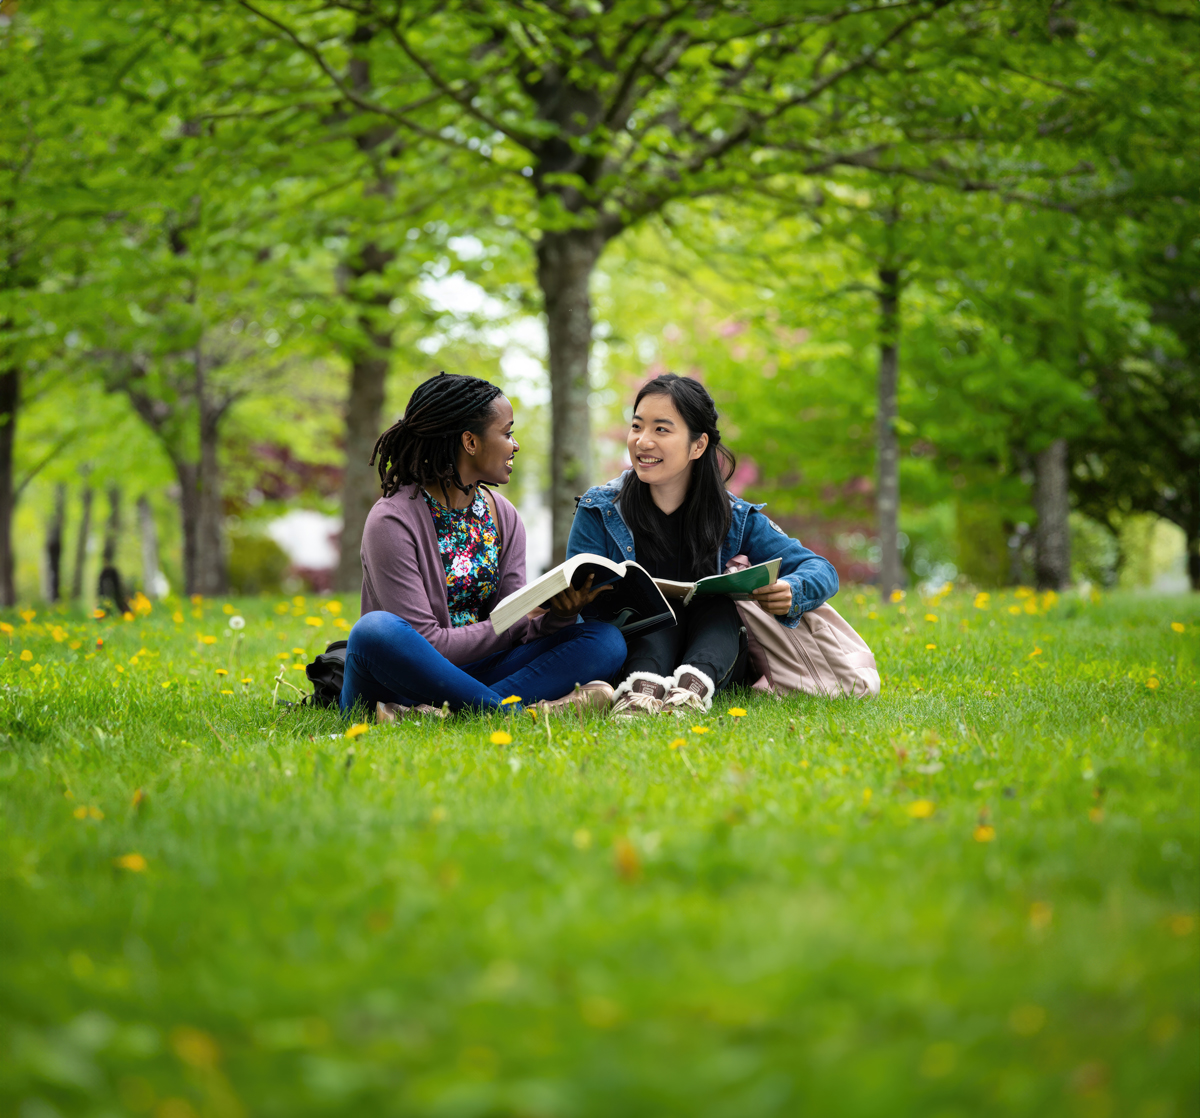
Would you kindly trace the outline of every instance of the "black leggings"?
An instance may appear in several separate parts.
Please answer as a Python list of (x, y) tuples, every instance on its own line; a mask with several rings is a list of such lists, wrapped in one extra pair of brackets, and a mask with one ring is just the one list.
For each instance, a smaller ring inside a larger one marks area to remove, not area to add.
[(718, 689), (744, 682), (748, 658), (748, 646), (743, 625), (734, 601), (724, 595), (692, 600), (686, 607), (674, 607), (677, 625), (645, 636), (636, 636), (627, 642), (628, 655), (620, 675), (621, 681), (634, 671), (650, 672), (662, 676), (672, 676), (681, 664), (688, 664), (708, 674)]

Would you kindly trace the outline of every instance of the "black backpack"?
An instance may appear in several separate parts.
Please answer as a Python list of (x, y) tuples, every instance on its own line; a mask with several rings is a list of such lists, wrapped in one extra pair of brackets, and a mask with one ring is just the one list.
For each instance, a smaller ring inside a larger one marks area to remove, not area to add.
[(347, 640), (340, 640), (329, 644), (325, 652), (317, 655), (314, 661), (306, 665), (306, 676), (313, 685), (313, 694), (305, 699), (305, 704), (317, 707), (338, 706), (343, 685), (345, 660), (347, 652)]

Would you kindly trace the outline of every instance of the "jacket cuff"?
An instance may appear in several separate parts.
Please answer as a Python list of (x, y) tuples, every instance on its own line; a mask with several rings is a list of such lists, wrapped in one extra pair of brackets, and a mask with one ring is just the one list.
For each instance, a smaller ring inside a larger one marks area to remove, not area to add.
[(785, 578), (781, 581), (787, 581), (792, 587), (792, 606), (786, 614), (780, 617), (780, 622), (789, 628), (794, 628), (799, 624), (802, 614), (806, 612), (802, 584), (797, 578)]

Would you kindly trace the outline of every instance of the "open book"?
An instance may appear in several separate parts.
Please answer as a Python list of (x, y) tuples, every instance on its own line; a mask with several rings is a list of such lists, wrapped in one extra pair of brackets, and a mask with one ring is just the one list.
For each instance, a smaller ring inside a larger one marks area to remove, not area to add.
[(695, 597), (725, 595), (737, 600), (751, 599), (753, 590), (773, 584), (777, 580), (781, 560), (776, 558), (765, 562), (727, 573), (704, 577), (694, 582), (679, 582), (659, 579), (655, 580), (656, 586), (669, 599), (681, 599), (681, 604), (686, 605)]
[(778, 577), (780, 559), (775, 559), (735, 572), (705, 577), (693, 583), (653, 579), (646, 570), (634, 561), (616, 562), (595, 554), (580, 553), (497, 603), (490, 616), (494, 630), (498, 635), (534, 609), (547, 607), (551, 599), (569, 586), (581, 589), (590, 574), (594, 576), (592, 588), (612, 584), (614, 588), (601, 594), (583, 611), (585, 616), (614, 624), (627, 636), (649, 633), (676, 624), (668, 598), (685, 605), (698, 596), (726, 595), (741, 600), (749, 598), (752, 590), (772, 584)]
[(590, 575), (594, 576), (592, 588), (612, 584), (614, 588), (599, 595), (583, 612), (587, 618), (606, 621), (615, 625), (627, 636), (650, 633), (676, 624), (675, 618), (668, 601), (645, 569), (633, 561), (616, 562), (595, 554), (581, 553), (549, 571), (499, 602), (491, 612), (490, 619), (496, 634), (504, 633), (511, 625), (534, 609), (548, 607), (553, 597), (570, 586), (581, 589)]

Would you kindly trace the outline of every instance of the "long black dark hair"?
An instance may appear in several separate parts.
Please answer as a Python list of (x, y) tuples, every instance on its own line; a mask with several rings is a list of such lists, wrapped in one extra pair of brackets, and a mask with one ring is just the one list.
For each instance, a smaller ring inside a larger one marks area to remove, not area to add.
[[(693, 462), (688, 491), (683, 506), (683, 528), (681, 566), (684, 576), (698, 577), (714, 573), (719, 551), (731, 527), (731, 510), (725, 484), (732, 476), (736, 467), (735, 455), (722, 443), (717, 423), (718, 414), (713, 400), (705, 388), (694, 378), (665, 374), (648, 381), (637, 394), (634, 406), (635, 413), (645, 397), (655, 395), (669, 396), (688, 428), (689, 438), (693, 442), (705, 433), (709, 438), (703, 456)], [(620, 497), (621, 513), (632, 533), (639, 553), (648, 551), (659, 562), (671, 557), (659, 554), (660, 543), (654, 529), (650, 488), (631, 468), (623, 484)]]
[(378, 438), (368, 464), (374, 465), (377, 459), (383, 497), (391, 497), (402, 486), (413, 483), (429, 486), (438, 485), (447, 498), (451, 484), (466, 494), (470, 491), (463, 483), (455, 465), (462, 434), (467, 430), (481, 437), (494, 412), (494, 400), (503, 394), (499, 387), (479, 378), (442, 372), (419, 385), (410, 398), (402, 418)]

